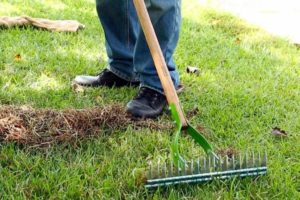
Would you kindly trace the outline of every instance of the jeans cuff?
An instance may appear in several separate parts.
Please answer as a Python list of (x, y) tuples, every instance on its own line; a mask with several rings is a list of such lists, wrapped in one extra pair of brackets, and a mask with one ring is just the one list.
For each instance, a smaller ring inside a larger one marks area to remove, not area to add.
[(120, 78), (126, 80), (127, 81), (131, 81), (131, 78), (127, 75), (119, 71), (113, 67), (109, 65), (108, 64), (107, 69)]
[(153, 90), (161, 94), (165, 95), (163, 90), (156, 88), (152, 86), (146, 85), (148, 84), (141, 83), (140, 88), (143, 87), (145, 87)]
[(132, 82), (139, 82), (139, 79), (137, 78), (133, 78), (121, 72), (113, 67), (109, 65), (108, 64), (107, 69), (120, 78), (121, 78), (127, 81)]

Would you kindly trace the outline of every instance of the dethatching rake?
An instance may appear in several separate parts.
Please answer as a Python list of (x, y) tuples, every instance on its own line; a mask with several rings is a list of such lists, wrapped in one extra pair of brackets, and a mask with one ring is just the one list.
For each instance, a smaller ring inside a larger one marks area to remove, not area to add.
[[(184, 183), (200, 183), (210, 181), (216, 179), (226, 179), (236, 177), (259, 176), (267, 173), (267, 157), (266, 153), (261, 154), (252, 152), (241, 155), (229, 157), (228, 156), (220, 157), (215, 154), (212, 147), (202, 134), (200, 133), (188, 123), (183, 111), (169, 72), (156, 35), (147, 10), (144, 0), (133, 0), (138, 16), (140, 23), (150, 50), (151, 54), (168, 102), (171, 110), (172, 116), (176, 123), (176, 133), (171, 146), (173, 159), (169, 164), (157, 165), (150, 164), (145, 188), (153, 188), (162, 186), (166, 186)], [(189, 162), (185, 161), (179, 152), (179, 139), (182, 130), (186, 131), (204, 150), (207, 154), (207, 158), (193, 160)]]

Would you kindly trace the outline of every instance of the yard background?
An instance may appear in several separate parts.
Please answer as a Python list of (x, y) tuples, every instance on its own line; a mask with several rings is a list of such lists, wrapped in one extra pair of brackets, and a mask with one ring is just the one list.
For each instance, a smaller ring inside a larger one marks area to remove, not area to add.
[[(66, 198), (75, 199), (219, 199), (299, 199), (300, 183), (300, 142), (299, 138), (300, 126), (300, 49), (283, 39), (275, 37), (228, 14), (218, 12), (201, 6), (194, 0), (183, 1), (183, 24), (180, 41), (175, 57), (186, 91), (180, 96), (185, 112), (196, 108), (200, 111), (190, 119), (193, 124), (199, 124), (205, 127), (204, 132), (218, 150), (232, 148), (242, 152), (248, 150), (266, 150), (269, 155), (269, 171), (267, 176), (255, 179), (219, 181), (201, 185), (172, 187), (149, 192), (142, 187), (136, 186), (134, 171), (147, 166), (147, 162), (168, 159), (169, 155), (172, 130), (155, 131), (147, 129), (105, 130), (99, 137), (78, 142), (74, 145), (56, 145), (47, 149), (38, 149), (23, 147), (10, 143), (0, 142), (0, 196), (4, 199), (23, 199), (27, 198), (60, 199)], [(31, 28), (23, 29), (16, 28), (7, 30), (0, 29), (0, 103), (4, 105), (27, 106), (56, 109), (93, 107), (116, 103), (126, 104), (136, 93), (137, 89), (126, 88), (110, 90), (105, 88), (87, 89), (82, 93), (75, 93), (70, 86), (73, 78), (79, 74), (95, 74), (106, 66), (106, 58), (103, 33), (97, 17), (94, 0), (41, 0), (1, 0), (0, 5), (0, 16), (13, 16), (24, 15), (54, 19), (75, 19), (86, 25), (86, 29), (76, 34), (54, 33)], [(203, 154), (200, 148), (188, 137), (183, 137), (181, 146), (186, 156), (192, 159)], [(288, 137), (278, 138), (271, 134), (271, 129), (278, 127), (288, 132)], [(200, 67), (201, 72), (199, 76), (188, 74), (184, 71), (188, 65)], [(158, 121), (166, 121), (170, 118), (165, 114)]]

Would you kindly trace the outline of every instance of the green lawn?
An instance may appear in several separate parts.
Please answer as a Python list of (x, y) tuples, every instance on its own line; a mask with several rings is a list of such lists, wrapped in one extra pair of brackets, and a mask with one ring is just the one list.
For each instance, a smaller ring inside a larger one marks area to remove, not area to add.
[[(286, 40), (274, 37), (255, 27), (227, 14), (217, 12), (199, 6), (194, 0), (184, 1), (183, 24), (180, 41), (176, 54), (176, 59), (186, 90), (180, 97), (185, 111), (198, 108), (200, 113), (190, 119), (192, 124), (205, 126), (208, 138), (217, 149), (233, 148), (241, 152), (248, 150), (267, 150), (269, 157), (269, 172), (267, 176), (256, 179), (249, 179), (214, 182), (202, 185), (173, 187), (152, 191), (136, 186), (133, 172), (137, 169), (145, 167), (149, 161), (167, 158), (170, 154), (170, 142), (172, 138), (172, 130), (164, 130), (134, 129), (130, 126), (125, 130), (111, 130), (96, 138), (78, 142), (78, 145), (56, 145), (48, 149), (34, 149), (10, 143), (0, 142), (0, 196), (4, 199), (61, 199), (65, 198), (76, 199), (153, 199), (300, 199), (300, 50)], [(103, 32), (99, 24), (93, 0), (50, 0), (44, 1), (0, 0), (0, 16), (25, 15), (55, 19), (75, 19), (86, 25), (86, 29), (77, 34), (55, 33), (32, 29), (20, 29), (0, 30), (0, 104), (5, 105), (29, 105), (35, 108), (87, 108), (120, 102), (125, 105), (136, 93), (137, 89), (126, 88), (120, 89), (88, 89), (83, 93), (75, 93), (70, 86), (72, 79), (78, 74), (95, 74), (105, 67), (106, 61)], [(202, 150), (188, 137), (183, 137), (181, 147), (187, 157), (193, 158), (203, 154)], [(276, 138), (270, 133), (273, 127), (279, 127), (290, 134), (285, 138)], [(199, 76), (187, 74), (184, 69), (189, 65), (200, 67), (201, 72)], [(165, 114), (160, 120), (170, 120)], [(15, 59), (17, 54), (21, 54), (21, 60)]]

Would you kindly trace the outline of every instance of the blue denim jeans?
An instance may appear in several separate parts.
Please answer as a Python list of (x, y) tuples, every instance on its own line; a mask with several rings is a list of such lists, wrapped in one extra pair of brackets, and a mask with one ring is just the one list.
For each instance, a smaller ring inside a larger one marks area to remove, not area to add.
[[(98, 14), (105, 33), (107, 54), (109, 58), (109, 63), (108, 67), (113, 73), (126, 80), (131, 81), (140, 81), (141, 85), (155, 90), (159, 92), (163, 93), (163, 89), (160, 82), (157, 72), (142, 30), (141, 29), (132, 0), (96, 0)], [(181, 0), (145, 0), (146, 5), (161, 47), (175, 87), (178, 87), (180, 81), (178, 72), (173, 59), (173, 54), (178, 41), (181, 22)]]

